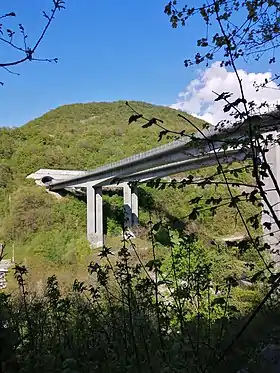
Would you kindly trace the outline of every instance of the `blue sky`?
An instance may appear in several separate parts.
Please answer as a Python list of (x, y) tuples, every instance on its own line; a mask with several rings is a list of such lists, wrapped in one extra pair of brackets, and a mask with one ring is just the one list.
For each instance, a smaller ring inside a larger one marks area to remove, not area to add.
[[(167, 0), (105, 0), (101, 1), (87, 0), (68, 0), (66, 9), (58, 14), (39, 50), (39, 57), (59, 57), (59, 64), (54, 64), (33, 62), (16, 67), (12, 70), (21, 74), (19, 77), (0, 70), (0, 79), (6, 84), (0, 89), (1, 101), (0, 126), (21, 125), (53, 108), (66, 104), (80, 102), (126, 100), (138, 100), (167, 105), (174, 103), (178, 94), (195, 76), (195, 69), (185, 69), (183, 62), (186, 57), (194, 55), (196, 51), (195, 35), (201, 35), (202, 24), (195, 22), (188, 28), (172, 29), (163, 10)], [(18, 17), (11, 22), (23, 23), (31, 40), (35, 40), (46, 20), (41, 15), (41, 10), (50, 8), (51, 0), (36, 0), (28, 1), (16, 0), (10, 1), (1, 1), (0, 13), (15, 11)], [(0, 62), (15, 57), (14, 52), (1, 46)], [(257, 69), (261, 67), (250, 66), (251, 72)]]

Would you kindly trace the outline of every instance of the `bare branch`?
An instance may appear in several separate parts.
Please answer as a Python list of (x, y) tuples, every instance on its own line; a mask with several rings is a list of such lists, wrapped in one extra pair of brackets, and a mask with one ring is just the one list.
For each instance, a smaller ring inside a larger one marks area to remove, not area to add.
[[(2, 37), (0, 39), (3, 42), (9, 45), (13, 48), (25, 54), (25, 56), (19, 59), (13, 61), (5, 62), (1, 62), (0, 65), (2, 68), (14, 66), (21, 64), (27, 61), (34, 61), (32, 60), (40, 61), (57, 62), (57, 58), (51, 59), (45, 59), (35, 58), (34, 55), (46, 34), (51, 24), (55, 17), (56, 13), (60, 10), (65, 8), (65, 1), (61, 0), (53, 0), (54, 5), (49, 16), (45, 13), (47, 12), (43, 12), (44, 16), (47, 20), (46, 24), (36, 42), (33, 47), (27, 47), (27, 35), (24, 28), (22, 24), (19, 25), (20, 31), (23, 36), (23, 41), (24, 47), (21, 47), (13, 43), (13, 38), (14, 32), (8, 29), (7, 31), (9, 38), (9, 40)], [(5, 18), (11, 16), (15, 16), (15, 13), (12, 12), (1, 17), (0, 18)], [(1, 33), (3, 33), (0, 28)]]

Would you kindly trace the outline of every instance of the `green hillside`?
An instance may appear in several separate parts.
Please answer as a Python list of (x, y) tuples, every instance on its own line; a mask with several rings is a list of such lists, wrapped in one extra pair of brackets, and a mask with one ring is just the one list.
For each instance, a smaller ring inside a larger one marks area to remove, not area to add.
[[(123, 101), (110, 103), (95, 103), (66, 105), (51, 111), (19, 128), (0, 128), (0, 241), (6, 242), (9, 257), (14, 247), (16, 260), (22, 261), (34, 269), (38, 279), (49, 272), (59, 268), (61, 274), (67, 276), (69, 271), (73, 277), (83, 268), (92, 254), (86, 240), (86, 202), (69, 195), (60, 201), (26, 178), (28, 174), (42, 168), (79, 169), (90, 169), (157, 146), (159, 129), (155, 126), (143, 129), (138, 122), (128, 125), (128, 119), (132, 112)], [(149, 247), (145, 228), (152, 212), (153, 219), (179, 220), (188, 226), (190, 230), (198, 232), (204, 240), (243, 233), (244, 229), (234, 210), (227, 207), (220, 209), (214, 218), (207, 208), (197, 222), (189, 224), (186, 219), (192, 208), (189, 200), (200, 195), (206, 198), (212, 196), (225, 195), (225, 190), (222, 186), (216, 189), (210, 188), (202, 190), (191, 186), (183, 190), (175, 190), (169, 187), (162, 191), (144, 187), (140, 191), (140, 223), (142, 228), (136, 241), (140, 249)], [(190, 132), (194, 131), (192, 126), (178, 117), (178, 112), (170, 108), (137, 102), (130, 103), (148, 118), (154, 117), (161, 118), (168, 129)], [(121, 225), (119, 216), (122, 209), (122, 198), (117, 195), (104, 195), (104, 210), (107, 238), (107, 243), (114, 245), (119, 241), (115, 236), (120, 233)], [(251, 206), (243, 205), (247, 217), (254, 212)], [(197, 127), (203, 125), (198, 119), (192, 118)], [(198, 174), (215, 172), (211, 170), (198, 170)], [(242, 179), (248, 178), (247, 174), (241, 174)]]

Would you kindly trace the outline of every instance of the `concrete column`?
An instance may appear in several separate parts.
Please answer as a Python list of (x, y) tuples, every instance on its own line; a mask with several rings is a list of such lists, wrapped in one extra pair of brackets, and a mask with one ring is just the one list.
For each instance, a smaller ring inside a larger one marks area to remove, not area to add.
[(87, 187), (87, 237), (88, 241), (92, 244), (94, 242), (94, 238), (96, 230), (96, 220), (95, 222), (96, 216), (96, 205), (95, 200), (96, 202), (95, 190), (92, 185), (88, 184)]
[(130, 186), (127, 184), (129, 183), (125, 183), (123, 187), (124, 208), (124, 227), (127, 228), (131, 228), (132, 224), (132, 192)]
[(96, 224), (95, 243), (95, 247), (102, 247), (104, 244), (103, 222), (103, 204), (102, 191), (102, 187), (97, 187), (96, 189), (95, 187), (96, 205), (96, 216), (95, 214)]
[[(272, 237), (268, 233), (278, 230), (278, 228), (274, 221), (273, 217), (263, 212), (262, 217), (262, 223), (267, 222), (271, 223), (271, 230), (264, 228), (264, 239), (271, 247), (272, 252), (272, 256), (275, 261), (279, 261), (280, 257), (279, 253), (275, 252), (280, 250), (280, 244), (277, 243), (280, 241), (280, 233), (276, 232)], [(268, 148), (268, 152), (265, 153), (266, 159), (277, 181), (279, 188), (280, 186), (280, 146), (277, 144), (269, 144)], [(277, 191), (275, 190), (275, 186), (270, 176), (263, 178), (264, 185), (265, 183), (264, 189), (266, 192), (267, 197), (271, 205), (279, 218), (280, 216), (280, 198)], [(271, 133), (274, 139), (278, 138), (277, 137), (278, 133), (279, 132), (275, 131)], [(263, 209), (269, 211), (265, 202)], [(269, 135), (268, 133), (265, 135)]]
[(102, 187), (98, 187), (94, 188), (90, 183), (87, 186), (87, 238), (90, 243), (92, 247), (96, 248), (104, 245), (103, 224), (103, 206), (102, 191)]
[(137, 226), (139, 222), (138, 217), (139, 212), (138, 199), (138, 189), (137, 187), (133, 187), (132, 190), (131, 200), (132, 204), (131, 210), (132, 212), (132, 226)]
[(137, 187), (133, 187), (131, 188), (128, 184), (127, 182), (123, 187), (124, 203), (124, 209), (125, 227), (128, 228), (138, 225), (138, 189)]

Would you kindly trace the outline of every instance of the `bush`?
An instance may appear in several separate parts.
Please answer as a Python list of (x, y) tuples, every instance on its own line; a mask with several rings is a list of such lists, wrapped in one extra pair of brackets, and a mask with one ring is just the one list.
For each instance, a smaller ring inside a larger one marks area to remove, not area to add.
[[(15, 266), (15, 274), (20, 291), (18, 296), (10, 297), (2, 294), (0, 301), (0, 338), (1, 344), (0, 355), (3, 369), (6, 373), (25, 372), (43, 373), (52, 372), (140, 373), (181, 372), (194, 373), (202, 371), (206, 373), (214, 372), (235, 372), (243, 366), (248, 356), (256, 346), (259, 340), (266, 341), (268, 334), (268, 321), (278, 311), (270, 310), (256, 318), (253, 332), (240, 341), (242, 348), (237, 344), (232, 347), (230, 355), (224, 355), (236, 332), (244, 323), (242, 315), (237, 309), (233, 312), (228, 301), (228, 297), (219, 296), (208, 298), (206, 288), (197, 291), (197, 284), (203, 285), (202, 277), (209, 286), (208, 278), (212, 276), (210, 267), (201, 277), (202, 272), (197, 273), (198, 265), (196, 255), (203, 249), (195, 237), (188, 237), (185, 243), (191, 250), (181, 263), (176, 259), (174, 274), (184, 277), (186, 272), (185, 265), (189, 268), (188, 275), (192, 277), (191, 291), (181, 291), (180, 286), (175, 285), (175, 290), (166, 296), (161, 293), (163, 281), (156, 277), (159, 272), (163, 273), (170, 265), (167, 260), (165, 265), (161, 265), (161, 260), (156, 257), (146, 265), (155, 279), (146, 271), (143, 263), (133, 264), (130, 252), (133, 247), (127, 241), (119, 251), (117, 261), (112, 265), (110, 248), (104, 247), (99, 254), (101, 259), (100, 263), (92, 262), (88, 267), (90, 278), (88, 283), (75, 280), (72, 290), (62, 296), (56, 276), (49, 277), (41, 295), (30, 292), (26, 282), (26, 267)], [(177, 240), (173, 254), (180, 253), (180, 240)], [(211, 315), (207, 313), (207, 299), (211, 310)], [(192, 263), (185, 262), (190, 254)]]

